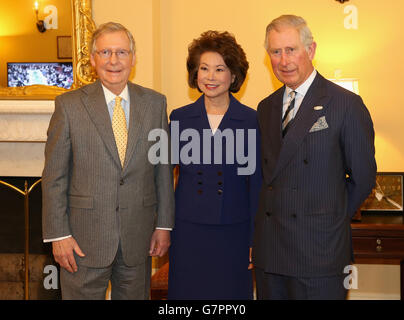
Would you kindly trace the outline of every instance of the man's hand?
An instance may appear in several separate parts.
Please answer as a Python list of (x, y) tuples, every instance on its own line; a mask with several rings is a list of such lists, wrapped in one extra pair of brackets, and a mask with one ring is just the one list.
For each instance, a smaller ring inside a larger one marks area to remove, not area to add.
[(77, 265), (73, 253), (74, 252), (81, 257), (84, 257), (85, 255), (81, 250), (77, 243), (73, 237), (70, 237), (65, 239), (57, 241), (52, 242), (53, 252), (54, 257), (56, 262), (63, 268), (67, 270), (68, 272), (72, 273), (77, 271)]
[(149, 252), (150, 256), (157, 256), (161, 257), (164, 256), (168, 249), (170, 245), (170, 232), (171, 231), (167, 230), (156, 229), (153, 233), (151, 239), (150, 247), (150, 251)]

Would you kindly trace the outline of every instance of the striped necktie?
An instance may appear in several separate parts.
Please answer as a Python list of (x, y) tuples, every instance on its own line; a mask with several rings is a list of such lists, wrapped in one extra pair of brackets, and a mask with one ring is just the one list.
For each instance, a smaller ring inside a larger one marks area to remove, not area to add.
[(295, 103), (295, 97), (296, 93), (297, 92), (293, 91), (289, 93), (289, 94), (291, 98), (289, 105), (282, 119), (282, 133), (283, 137), (285, 136), (288, 130), (289, 129), (293, 119), (293, 111)]
[(121, 104), (122, 98), (118, 96), (115, 99), (115, 104), (113, 112), (112, 123), (112, 127), (120, 160), (122, 167), (124, 163), (126, 151), (127, 143), (127, 128), (125, 114), (123, 108)]

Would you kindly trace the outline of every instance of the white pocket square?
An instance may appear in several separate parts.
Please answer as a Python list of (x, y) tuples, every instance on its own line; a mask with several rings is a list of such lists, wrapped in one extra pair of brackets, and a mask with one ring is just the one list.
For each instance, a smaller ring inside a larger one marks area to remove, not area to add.
[(322, 130), (328, 128), (328, 123), (326, 121), (325, 116), (323, 116), (319, 118), (318, 119), (311, 128), (309, 132), (314, 132)]

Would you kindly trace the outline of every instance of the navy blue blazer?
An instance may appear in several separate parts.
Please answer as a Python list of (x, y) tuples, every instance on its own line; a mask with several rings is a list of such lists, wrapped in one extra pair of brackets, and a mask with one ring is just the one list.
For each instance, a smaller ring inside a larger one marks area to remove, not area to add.
[[(216, 150), (223, 155), (222, 163), (214, 164), (214, 137), (210, 131), (208, 139), (211, 143), (210, 154), (211, 164), (206, 164), (209, 154), (208, 149), (202, 150), (203, 129), (210, 129), (204, 102), (204, 94), (195, 103), (173, 110), (170, 116), (171, 138), (178, 137), (178, 133), (174, 132), (173, 121), (178, 121), (179, 135), (186, 133), (185, 129), (192, 129), (199, 134), (200, 140), (199, 156), (196, 151), (192, 156), (197, 156), (191, 164), (184, 163), (184, 157), (179, 157), (179, 177), (175, 195), (176, 219), (205, 224), (230, 224), (248, 221), (253, 221), (257, 209), (262, 177), (260, 158), (260, 137), (257, 119), (255, 110), (242, 104), (230, 94), (230, 104), (215, 134), (226, 129), (236, 138), (236, 129), (244, 129), (244, 141), (238, 140), (241, 144), (235, 146), (233, 152), (226, 154), (226, 139), (222, 140), (222, 148)], [(254, 161), (255, 171), (249, 175), (238, 175), (238, 169), (248, 165), (240, 165), (236, 155), (237, 148), (244, 148), (245, 153), (250, 152)], [(188, 141), (179, 141), (179, 153), (193, 154), (187, 148)], [(254, 146), (248, 143), (247, 129), (251, 129), (256, 138)], [(230, 160), (234, 155), (234, 164), (225, 164)]]
[(350, 222), (354, 213), (370, 193), (375, 183), (376, 168), (374, 142), (374, 131), (371, 117), (360, 96), (348, 91), (317, 74), (304, 99), (286, 136), (282, 138), (281, 124), (284, 86), (259, 103), (257, 111), (262, 137), (262, 159), (264, 182), (262, 186), (258, 214), (257, 212), (253, 256), (254, 264), (268, 272), (300, 277), (309, 277), (332, 276), (343, 273), (344, 267), (351, 263), (352, 254), (351, 231)]

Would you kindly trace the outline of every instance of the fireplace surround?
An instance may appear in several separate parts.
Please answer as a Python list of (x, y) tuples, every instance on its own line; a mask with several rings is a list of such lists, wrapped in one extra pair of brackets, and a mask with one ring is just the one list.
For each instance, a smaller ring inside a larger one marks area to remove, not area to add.
[[(44, 282), (49, 274), (44, 271), (46, 266), (56, 266), (51, 254), (51, 245), (42, 243), (41, 208), (41, 185), (39, 180), (42, 172), (44, 160), (44, 148), (46, 140), (46, 132), (54, 107), (54, 101), (48, 100), (0, 100), (0, 181), (0, 235), (0, 299), (56, 299), (60, 298), (59, 284), (54, 284), (51, 289), (45, 289)], [(29, 223), (26, 227), (27, 217)]]

